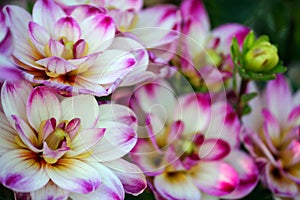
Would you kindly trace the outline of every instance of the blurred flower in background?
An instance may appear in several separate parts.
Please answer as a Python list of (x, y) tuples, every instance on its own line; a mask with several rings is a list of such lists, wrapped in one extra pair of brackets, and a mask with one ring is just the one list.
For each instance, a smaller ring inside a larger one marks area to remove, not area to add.
[(163, 82), (154, 82), (137, 88), (130, 102), (130, 105), (140, 118), (146, 120), (141, 122), (144, 127), (139, 129), (139, 133), (140, 138), (137, 144), (131, 152), (130, 156), (135, 163), (138, 164), (149, 178), (151, 187), (158, 198), (169, 199), (202, 199), (202, 196), (209, 195), (222, 198), (231, 199), (235, 199), (240, 198), (248, 194), (256, 185), (258, 178), (258, 171), (252, 159), (245, 153), (239, 150), (240, 144), (239, 138), (240, 128), (240, 124), (237, 116), (229, 105), (224, 102), (219, 102), (211, 103), (209, 94), (192, 93), (179, 96), (177, 100), (174, 95), (172, 88)]
[(239, 44), (242, 44), (244, 39), (250, 30), (248, 27), (235, 23), (230, 23), (219, 26), (212, 30), (211, 29), (209, 18), (203, 3), (199, 0), (187, 0), (182, 2), (180, 7), (182, 18), (182, 37), (178, 55), (180, 56), (178, 66), (182, 72), (190, 81), (195, 87), (207, 87), (211, 91), (218, 91), (225, 84), (227, 79), (233, 77), (233, 63), (230, 56), (230, 48), (232, 39), (236, 37)]
[(267, 85), (263, 95), (255, 99), (250, 103), (252, 111), (249, 115), (244, 117), (243, 121), (246, 127), (243, 132), (243, 136), (246, 148), (256, 160), (261, 172), (263, 184), (270, 189), (273, 194), (278, 197), (295, 199), (299, 196), (300, 162), (300, 144), (299, 140), (300, 116), (300, 97), (298, 92), (294, 97), (284, 77), (279, 75), (276, 80), (270, 81)]

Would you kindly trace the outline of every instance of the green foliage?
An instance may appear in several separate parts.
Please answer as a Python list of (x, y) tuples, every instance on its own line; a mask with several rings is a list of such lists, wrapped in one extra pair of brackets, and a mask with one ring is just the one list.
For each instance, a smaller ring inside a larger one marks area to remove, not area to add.
[[(242, 47), (242, 51), (240, 52), (239, 46), (236, 38), (233, 39), (231, 49), (231, 55), (235, 65), (238, 71), (242, 78), (246, 79), (255, 80), (267, 80), (274, 79), (277, 73), (281, 73), (285, 72), (286, 68), (282, 64), (282, 62), (278, 62), (277, 49), (275, 52), (273, 45), (269, 43), (269, 39), (268, 36), (262, 36), (255, 40), (255, 36), (253, 32), (250, 32), (245, 39)], [(255, 55), (255, 52), (259, 52), (259, 56)]]

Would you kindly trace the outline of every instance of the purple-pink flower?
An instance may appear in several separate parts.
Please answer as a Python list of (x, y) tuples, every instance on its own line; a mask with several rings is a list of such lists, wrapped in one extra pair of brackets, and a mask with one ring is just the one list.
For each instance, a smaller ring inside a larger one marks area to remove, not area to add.
[(145, 178), (142, 172), (137, 166), (122, 159), (134, 146), (137, 140), (136, 130), (137, 126), (135, 114), (129, 109), (123, 106), (112, 104), (98, 105), (96, 99), (90, 95), (78, 95), (74, 97), (64, 98), (56, 96), (55, 92), (45, 86), (32, 87), (30, 83), (23, 81), (16, 83), (5, 82), (1, 89), (1, 100), (2, 106), (0, 114), (0, 166), (0, 183), (18, 193), (25, 193), (35, 199), (65, 199), (69, 197), (73, 199), (124, 199), (125, 192), (136, 195), (142, 192), (146, 186)]
[(147, 84), (137, 88), (129, 104), (137, 114), (140, 121), (140, 126), (138, 130), (139, 139), (130, 156), (135, 163), (140, 166), (144, 173), (148, 176), (149, 184), (158, 199), (200, 199), (209, 196), (216, 198), (235, 199), (243, 197), (251, 191), (257, 183), (258, 177), (258, 171), (253, 160), (245, 153), (239, 149), (240, 143), (239, 139), (240, 125), (239, 120), (230, 105), (225, 102), (216, 102), (212, 103), (208, 94), (191, 93), (180, 96), (176, 99), (173, 90), (166, 82), (161, 81)]
[(204, 6), (201, 0), (184, 0), (180, 7), (182, 18), (182, 31), (181, 44), (179, 47), (179, 51), (180, 61), (179, 65), (184, 75), (188, 77), (191, 83), (197, 87), (207, 87), (211, 90), (218, 91), (223, 87), (226, 80), (232, 76), (233, 72), (233, 64), (230, 55), (230, 48), (232, 39), (236, 37), (239, 44), (242, 44), (243, 40), (250, 30), (249, 28), (239, 24), (234, 23), (230, 23), (219, 26), (211, 30), (209, 18)]
[[(13, 5), (4, 7), (3, 11), (8, 25), (16, 42), (15, 48), (12, 54), (15, 62), (26, 74), (26, 79), (33, 83), (46, 85), (55, 88), (62, 94), (68, 95), (81, 94), (92, 94), (98, 96), (104, 96), (108, 95), (112, 92), (121, 84), (123, 79), (133, 70), (148, 62), (139, 64), (140, 56), (147, 56), (143, 47), (136, 48), (134, 40), (127, 37), (116, 37), (116, 26), (113, 19), (102, 10), (91, 6), (85, 5), (75, 7), (67, 13), (58, 5), (52, 0), (39, 0), (34, 4), (32, 15), (22, 8)], [(147, 67), (143, 66), (139, 71), (143, 71)], [(126, 49), (122, 48), (126, 44)], [(130, 48), (134, 50), (126, 51)], [(130, 84), (128, 80), (126, 84)]]
[(300, 114), (300, 103), (299, 92), (297, 95), (293, 96), (288, 84), (284, 77), (282, 75), (278, 75), (277, 79), (269, 81), (263, 94), (254, 100), (251, 104), (252, 111), (250, 115), (243, 118), (244, 123), (246, 127), (243, 132), (244, 143), (250, 153), (256, 160), (257, 164), (260, 168), (262, 182), (278, 198), (286, 198), (299, 199), (300, 191), (300, 186), (299, 182), (300, 178), (300, 147), (299, 136)]
[[(120, 34), (133, 38), (143, 45), (148, 50), (149, 56), (149, 65), (143, 65), (147, 71), (143, 73), (136, 74), (134, 75), (135, 79), (140, 79), (139, 83), (159, 78), (169, 77), (174, 74), (174, 70), (168, 62), (176, 53), (180, 31), (181, 16), (179, 10), (176, 6), (168, 4), (155, 6), (142, 9), (143, 0), (126, 0), (120, 1), (114, 0), (112, 1), (89, 1), (88, 5), (94, 6), (106, 12), (106, 14), (112, 17)], [(74, 6), (82, 5), (87, 3), (79, 0), (72, 1), (56, 0), (66, 10), (72, 10)]]

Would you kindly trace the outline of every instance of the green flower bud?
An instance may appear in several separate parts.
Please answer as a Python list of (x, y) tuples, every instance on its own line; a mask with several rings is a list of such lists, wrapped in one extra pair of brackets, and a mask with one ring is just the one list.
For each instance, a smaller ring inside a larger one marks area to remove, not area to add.
[(244, 65), (243, 67), (247, 70), (254, 72), (267, 72), (275, 68), (279, 61), (279, 58), (277, 52), (277, 48), (269, 42), (267, 41), (261, 41), (261, 42), (254, 44), (250, 50), (245, 53), (244, 58)]

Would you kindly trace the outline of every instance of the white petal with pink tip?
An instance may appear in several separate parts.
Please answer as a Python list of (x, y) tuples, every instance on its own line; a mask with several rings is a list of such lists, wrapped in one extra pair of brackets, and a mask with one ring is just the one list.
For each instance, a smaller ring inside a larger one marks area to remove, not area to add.
[(29, 83), (25, 81), (19, 81), (19, 82), (12, 84), (8, 82), (5, 82), (2, 87), (1, 92), (1, 96), (2, 106), (5, 114), (7, 118), (10, 122), (13, 127), (14, 127), (15, 123), (13, 119), (12, 120), (11, 115), (15, 115), (20, 117), (24, 119), (27, 119), (26, 112), (26, 106), (27, 100), (33, 88), (30, 83)]
[(31, 93), (28, 99), (28, 101), (26, 107), (27, 117), (32, 127), (37, 131), (39, 130), (40, 124), (44, 121), (49, 119), (53, 117), (56, 119), (60, 119), (61, 115), (61, 106), (59, 100), (51, 90), (44, 86), (39, 86), (34, 89)]
[(15, 191), (22, 192), (30, 192), (41, 188), (46, 185), (49, 180), (48, 176), (44, 170), (44, 166), (36, 162), (36, 155), (30, 151), (25, 149), (16, 150), (10, 151), (4, 154), (0, 158), (1, 167), (0, 174), (0, 180), (3, 185)]
[(186, 173), (180, 172), (172, 172), (168, 173), (164, 173), (154, 178), (154, 184), (156, 189), (164, 198), (172, 200), (181, 199), (192, 200), (197, 199), (201, 199), (201, 194), (199, 190), (193, 183), (190, 177), (185, 174)]
[(235, 169), (227, 163), (218, 161), (216, 162), (207, 162), (203, 161), (205, 162), (201, 162), (196, 166), (191, 169), (191, 174), (193, 181), (199, 189), (208, 194), (216, 196), (222, 196), (231, 193), (237, 187), (239, 182), (239, 178), (237, 173)]
[(54, 165), (47, 165), (46, 168), (47, 173), (52, 181), (57, 185), (62, 188), (71, 192), (86, 194), (95, 191), (101, 184), (101, 177), (96, 169), (82, 161), (75, 159), (70, 159), (62, 158)]
[(101, 177), (101, 184), (98, 188), (98, 189), (90, 193), (86, 194), (70, 194), (71, 199), (107, 199), (122, 200), (125, 198), (125, 194), (124, 189), (121, 182), (118, 178), (111, 170), (99, 163), (89, 163), (98, 173)]
[(78, 95), (73, 97), (65, 99), (61, 102), (62, 110), (62, 115), (61, 119), (64, 120), (70, 120), (74, 118), (78, 118), (81, 120), (81, 124), (82, 128), (92, 128), (96, 125), (98, 117), (98, 113), (99, 107), (98, 109), (98, 104), (94, 97), (90, 95)]
[(146, 179), (142, 171), (135, 165), (125, 160), (121, 159), (118, 159), (113, 161), (105, 162), (103, 164), (111, 169), (118, 177), (121, 181), (126, 192), (127, 193), (135, 195), (138, 195), (143, 192), (147, 185), (146, 183)]

